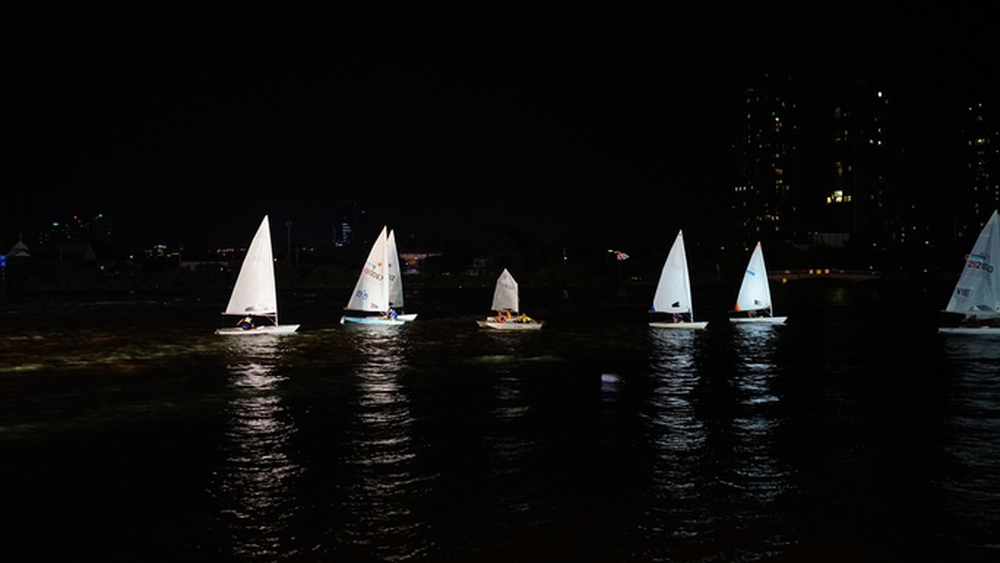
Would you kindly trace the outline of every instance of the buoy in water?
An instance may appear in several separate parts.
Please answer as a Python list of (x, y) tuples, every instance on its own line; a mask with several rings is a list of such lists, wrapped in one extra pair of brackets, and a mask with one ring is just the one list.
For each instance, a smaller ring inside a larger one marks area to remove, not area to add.
[(609, 373), (605, 373), (601, 375), (601, 381), (604, 383), (620, 383), (622, 380), (620, 376), (616, 374)]

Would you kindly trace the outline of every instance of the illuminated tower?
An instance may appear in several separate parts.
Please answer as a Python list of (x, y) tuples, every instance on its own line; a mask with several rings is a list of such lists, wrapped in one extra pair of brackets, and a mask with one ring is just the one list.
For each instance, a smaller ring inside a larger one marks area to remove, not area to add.
[(758, 241), (770, 242), (793, 239), (795, 234), (796, 208), (795, 199), (800, 176), (798, 88), (789, 77), (775, 78), (765, 75), (744, 83), (739, 137), (733, 144), (736, 182), (732, 189), (730, 200), (730, 224), (734, 231), (730, 235), (734, 243), (750, 248)]
[(860, 79), (844, 81), (829, 91), (827, 155), (824, 183), (825, 187), (824, 208), (820, 224), (822, 230), (843, 233), (849, 236), (852, 247), (868, 257), (872, 257), (900, 242), (905, 232), (901, 215), (906, 201), (903, 171), (905, 151), (903, 140), (903, 93), (889, 80)]
[(974, 240), (993, 211), (1000, 208), (1000, 120), (998, 104), (1000, 99), (1000, 86), (993, 86), (971, 96), (963, 112), (962, 125), (963, 169), (961, 207), (958, 211), (958, 233), (960, 238)]

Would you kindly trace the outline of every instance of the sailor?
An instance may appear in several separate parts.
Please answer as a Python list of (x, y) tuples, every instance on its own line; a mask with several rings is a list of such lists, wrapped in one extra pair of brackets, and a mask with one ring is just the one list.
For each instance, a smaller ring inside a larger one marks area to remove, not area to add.
[(254, 328), (254, 324), (252, 316), (247, 316), (241, 320), (237, 325), (244, 330), (249, 330)]

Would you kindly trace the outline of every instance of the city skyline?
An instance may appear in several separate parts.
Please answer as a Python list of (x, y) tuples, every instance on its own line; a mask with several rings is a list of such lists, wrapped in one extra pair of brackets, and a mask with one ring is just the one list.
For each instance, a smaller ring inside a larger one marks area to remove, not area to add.
[(941, 104), (950, 98), (939, 86), (959, 88), (976, 83), (974, 72), (992, 52), (983, 17), (948, 9), (900, 14), (889, 9), (818, 5), (775, 13), (746, 6), (727, 9), (576, 5), (567, 8), (485, 7), (451, 9), (388, 5), (383, 8), (290, 7), (250, 3), (233, 12), (205, 6), (189, 12), (131, 6), (46, 9), (20, 8), (12, 17), (11, 90), (7, 133), (15, 143), (4, 178), (6, 202), (0, 214), (0, 236), (7, 240), (34, 224), (80, 211), (109, 213), (121, 237), (149, 242), (213, 241), (221, 246), (242, 244), (248, 229), (266, 212), (280, 225), (287, 219), (304, 239), (326, 238), (345, 200), (364, 208), (373, 222), (419, 232), (442, 232), (509, 220), (543, 238), (597, 231), (633, 240), (645, 237), (669, 239), (677, 229), (707, 229), (731, 185), (722, 171), (727, 154), (728, 100), (734, 73), (769, 72), (788, 75), (810, 87), (833, 74), (893, 74), (910, 80), (923, 100)]

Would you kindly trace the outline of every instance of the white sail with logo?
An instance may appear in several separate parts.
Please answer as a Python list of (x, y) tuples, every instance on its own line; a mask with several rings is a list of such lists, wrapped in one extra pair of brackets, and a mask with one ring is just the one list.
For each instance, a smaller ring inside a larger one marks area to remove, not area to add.
[(399, 267), (394, 235), (384, 226), (377, 239), (373, 244), (346, 308), (349, 312), (358, 313), (342, 316), (341, 323), (374, 324), (386, 324), (397, 325), (415, 318), (415, 314), (397, 315), (394, 308), (403, 306), (401, 272)]
[[(1000, 318), (1000, 218), (995, 210), (979, 235), (975, 244), (965, 263), (963, 270), (945, 309), (946, 312), (965, 315), (965, 326), (960, 328), (974, 329), (979, 332), (985, 329), (1000, 331), (1000, 326), (988, 326), (981, 321), (995, 321)], [(941, 329), (946, 332), (955, 330)]]
[(373, 244), (360, 274), (357, 283), (346, 307), (350, 311), (385, 313), (389, 307), (389, 286), (386, 266), (388, 261), (386, 228), (384, 226), (378, 237)]

